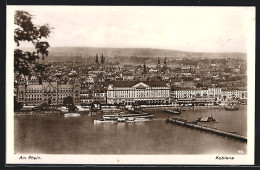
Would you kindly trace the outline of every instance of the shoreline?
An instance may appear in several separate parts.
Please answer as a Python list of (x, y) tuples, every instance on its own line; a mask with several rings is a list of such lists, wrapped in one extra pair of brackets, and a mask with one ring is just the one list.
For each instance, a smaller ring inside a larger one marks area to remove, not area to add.
[(16, 116), (23, 115), (29, 116), (38, 115), (44, 115), (42, 116), (47, 115), (62, 115), (61, 111), (21, 111), (17, 112), (14, 112), (15, 117)]
[[(181, 107), (173, 106), (159, 106), (155, 107), (140, 107), (144, 110), (149, 110), (172, 109), (180, 109), (181, 111), (192, 110), (197, 110), (214, 109), (223, 109), (226, 107), (222, 106), (179, 106)], [(16, 116), (23, 115), (31, 116), (29, 115), (62, 115), (62, 112), (60, 111), (54, 110), (56, 111), (24, 111), (14, 112), (15, 117)], [(91, 112), (86, 110), (87, 111), (78, 111), (82, 114), (91, 114)], [(109, 110), (104, 110), (104, 112), (107, 112)]]

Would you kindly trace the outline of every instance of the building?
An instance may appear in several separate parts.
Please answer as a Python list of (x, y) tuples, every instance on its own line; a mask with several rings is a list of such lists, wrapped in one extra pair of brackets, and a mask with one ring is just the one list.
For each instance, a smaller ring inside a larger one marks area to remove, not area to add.
[(95, 86), (93, 89), (93, 93), (94, 101), (97, 101), (101, 104), (106, 104), (106, 88), (101, 87), (99, 86)]
[(80, 104), (80, 84), (77, 79), (76, 79), (74, 83), (73, 84), (69, 83), (66, 84), (62, 83), (58, 83), (58, 81), (43, 81), (42, 84), (32, 84), (24, 83), (23, 81), (18, 85), (17, 86), (17, 101), (22, 103), (26, 105), (38, 105), (44, 102), (47, 102), (48, 104), (55, 105), (62, 105), (63, 103), (64, 98), (69, 96), (73, 97), (74, 103), (75, 104)]
[[(58, 82), (56, 81), (44, 81), (43, 80), (42, 85), (38, 85), (42, 87), (42, 101), (44, 102), (48, 102), (50, 104), (57, 104), (58, 102)], [(61, 92), (59, 92), (60, 95)], [(59, 90), (60, 91), (60, 87)]]
[(229, 93), (228, 95), (228, 90), (223, 89), (221, 93), (221, 100), (223, 101), (227, 101), (228, 99)]
[(90, 84), (94, 84), (94, 78), (91, 76), (87, 76), (85, 80), (86, 83)]
[(126, 105), (131, 105), (134, 103), (138, 102), (142, 102), (148, 104), (163, 104), (170, 103), (170, 85), (163, 81), (115, 81), (108, 86), (107, 93), (107, 103), (110, 104), (120, 104), (122, 103)]
[(126, 72), (128, 73), (122, 73), (123, 80), (132, 80), (130, 81), (134, 80), (134, 75), (130, 72)]
[(202, 88), (190, 89), (178, 88), (173, 91), (173, 96), (174, 100), (178, 103), (188, 103), (203, 104), (207, 103), (207, 104), (211, 103), (212, 104), (219, 101), (221, 97), (221, 88)]
[[(237, 89), (225, 89), (227, 90), (223, 90), (221, 96), (222, 100), (227, 101), (225, 100), (229, 100), (240, 99), (238, 98), (242, 97), (242, 93), (239, 93), (241, 92)], [(246, 94), (245, 92), (244, 94)]]
[(244, 91), (240, 91), (239, 94), (239, 98), (242, 99), (247, 99), (247, 91), (243, 90)]
[(18, 86), (17, 97), (17, 101), (25, 103), (29, 105), (35, 105), (40, 102), (42, 101), (42, 85), (38, 84), (31, 84), (27, 85), (23, 84), (19, 84)]
[(39, 80), (37, 76), (31, 76), (27, 81), (27, 83), (28, 85), (33, 84), (39, 84)]
[(92, 92), (89, 87), (89, 86), (86, 82), (84, 83), (85, 82), (81, 83), (80, 96), (80, 101), (81, 105), (87, 105), (93, 102), (94, 101)]

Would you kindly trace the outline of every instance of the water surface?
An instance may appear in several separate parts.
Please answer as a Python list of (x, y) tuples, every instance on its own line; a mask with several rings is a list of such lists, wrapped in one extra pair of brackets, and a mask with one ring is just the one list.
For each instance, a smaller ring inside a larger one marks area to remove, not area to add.
[[(165, 119), (169, 116), (170, 118), (174, 116), (157, 110), (148, 110), (146, 111), (156, 115), (155, 119), (151, 121), (130, 123), (93, 123), (92, 119), (90, 115), (82, 115), (79, 117), (74, 117), (66, 118), (60, 115), (52, 116), (15, 116), (14, 121), (14, 138), (15, 140), (14, 145), (15, 153), (31, 153), (54, 154), (239, 154), (242, 150), (245, 154), (247, 151), (247, 144), (242, 142), (221, 137), (215, 135), (189, 129), (171, 124), (165, 123)], [(202, 123), (204, 125), (231, 132), (236, 132), (247, 137), (247, 121), (246, 106), (242, 106), (239, 111), (226, 111), (223, 109), (211, 109), (183, 111), (180, 116), (175, 116), (192, 121), (201, 116), (212, 116), (220, 123)]]

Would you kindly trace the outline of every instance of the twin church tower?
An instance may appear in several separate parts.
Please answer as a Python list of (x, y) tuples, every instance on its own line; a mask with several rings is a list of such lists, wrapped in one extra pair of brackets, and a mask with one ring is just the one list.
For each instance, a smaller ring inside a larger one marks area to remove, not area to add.
[[(161, 68), (160, 59), (161, 58), (158, 58), (158, 62), (156, 68), (159, 69)], [(167, 67), (166, 56), (164, 60), (163, 68), (166, 68)]]
[[(105, 63), (105, 57), (103, 56), (103, 52), (101, 56), (100, 62), (99, 63), (99, 58), (97, 53), (95, 57), (94, 55), (94, 66), (100, 68), (100, 67), (103, 68)], [(159, 70), (163, 69), (161, 70), (163, 70), (167, 68), (167, 63), (166, 58), (165, 56), (163, 66), (161, 69), (160, 58), (158, 58), (158, 60), (156, 68)], [(144, 63), (144, 68), (145, 66), (144, 70), (146, 71), (146, 67)]]
[(95, 57), (94, 55), (94, 66), (97, 68), (102, 68), (103, 70), (105, 62), (105, 57), (103, 56), (103, 52), (101, 56), (100, 63), (99, 61), (97, 53)]

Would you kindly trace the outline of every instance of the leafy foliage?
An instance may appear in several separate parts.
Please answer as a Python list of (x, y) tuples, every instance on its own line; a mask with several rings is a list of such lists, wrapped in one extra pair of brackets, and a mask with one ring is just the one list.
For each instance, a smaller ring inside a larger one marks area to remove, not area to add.
[(66, 96), (63, 100), (63, 105), (68, 106), (68, 110), (69, 112), (73, 112), (77, 110), (77, 108), (74, 104), (73, 99), (73, 97), (69, 96), (67, 98)]
[(35, 61), (40, 58), (44, 59), (48, 56), (49, 52), (48, 49), (50, 44), (46, 41), (41, 41), (43, 37), (44, 38), (48, 38), (52, 28), (47, 24), (40, 26), (35, 25), (32, 21), (33, 17), (33, 15), (32, 15), (26, 11), (16, 11), (14, 19), (15, 28), (14, 33), (14, 40), (18, 48), (20, 46), (21, 42), (27, 41), (33, 44), (35, 48), (35, 51), (33, 52), (24, 51), (19, 49), (15, 49), (14, 52), (14, 71), (18, 72), (20, 76), (20, 74), (29, 75), (32, 68), (36, 68), (35, 72), (36, 71), (42, 71), (43, 66)]
[(73, 112), (77, 110), (77, 107), (74, 105), (70, 105), (69, 107), (68, 105), (68, 110), (69, 112)]
[(48, 105), (49, 105), (53, 102), (52, 101), (49, 97), (48, 101)]
[(16, 98), (14, 96), (14, 111), (20, 111), (23, 106), (24, 105), (20, 102), (17, 102)]
[(64, 98), (63, 101), (63, 105), (67, 106), (74, 105), (73, 98), (74, 97), (68, 96)]

